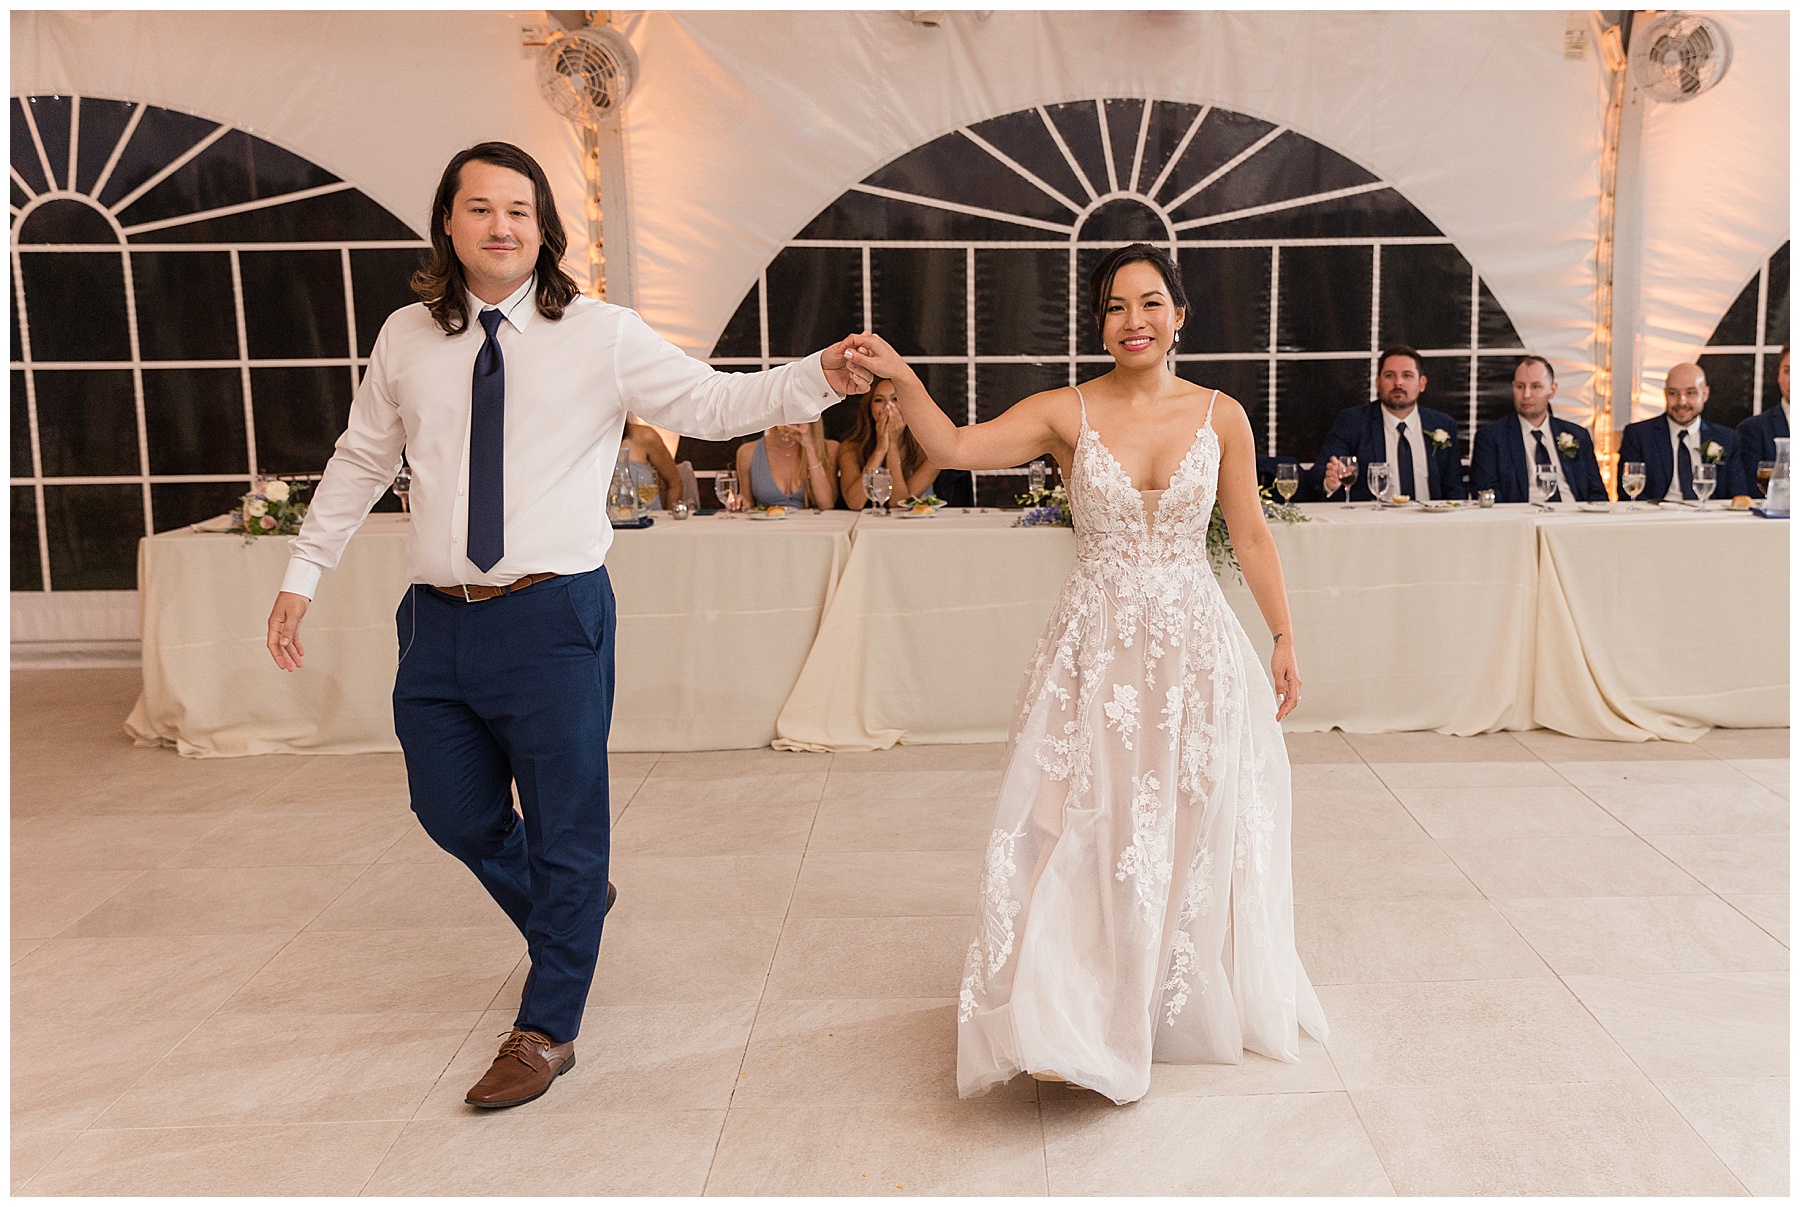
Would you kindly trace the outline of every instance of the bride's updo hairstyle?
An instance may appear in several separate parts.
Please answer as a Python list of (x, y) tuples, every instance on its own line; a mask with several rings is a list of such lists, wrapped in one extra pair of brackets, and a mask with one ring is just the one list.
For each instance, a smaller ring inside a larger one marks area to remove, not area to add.
[(1172, 306), (1185, 310), (1188, 304), (1179, 271), (1166, 251), (1153, 244), (1138, 242), (1114, 250), (1106, 255), (1094, 269), (1089, 280), (1091, 313), (1098, 331), (1104, 328), (1107, 299), (1117, 272), (1126, 265), (1136, 262), (1146, 262), (1155, 267), (1165, 284)]

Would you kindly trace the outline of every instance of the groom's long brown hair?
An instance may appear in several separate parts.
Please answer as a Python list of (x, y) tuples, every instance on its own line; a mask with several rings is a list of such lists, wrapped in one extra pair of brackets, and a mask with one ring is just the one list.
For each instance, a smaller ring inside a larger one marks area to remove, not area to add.
[(457, 154), (447, 165), (433, 198), (431, 222), (431, 260), (412, 275), (410, 286), (448, 336), (462, 333), (469, 327), (466, 275), (446, 227), (459, 185), (461, 169), (467, 162), (478, 161), (515, 171), (531, 180), (541, 245), (536, 262), (535, 304), (540, 315), (551, 321), (558, 321), (580, 290), (573, 278), (559, 264), (567, 248), (567, 238), (546, 173), (532, 156), (515, 145), (498, 141), (481, 143)]

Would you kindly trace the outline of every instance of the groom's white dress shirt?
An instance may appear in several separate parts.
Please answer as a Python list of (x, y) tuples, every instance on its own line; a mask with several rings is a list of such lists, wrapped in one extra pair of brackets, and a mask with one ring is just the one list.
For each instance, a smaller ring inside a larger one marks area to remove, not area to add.
[(715, 441), (780, 424), (809, 422), (841, 398), (826, 382), (819, 354), (758, 374), (721, 373), (670, 345), (630, 309), (578, 296), (554, 323), (536, 312), (533, 279), (497, 307), (507, 316), (498, 329), (505, 386), (504, 557), (484, 574), (466, 556), (472, 365), (486, 335), (475, 317), (487, 306), (469, 294), (469, 328), (448, 337), (419, 303), (390, 315), (380, 333), (342, 434), (297, 538), (281, 589), (311, 598), (322, 572), (336, 566), (350, 537), (394, 479), (403, 451), (413, 473), (408, 558), (412, 583), (502, 585), (532, 573), (583, 573), (602, 565), (613, 538), (604, 505), (628, 410), (656, 426)]

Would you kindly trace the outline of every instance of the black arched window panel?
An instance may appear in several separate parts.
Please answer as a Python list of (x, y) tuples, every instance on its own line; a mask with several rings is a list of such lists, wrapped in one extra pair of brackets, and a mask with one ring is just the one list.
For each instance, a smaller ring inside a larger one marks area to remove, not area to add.
[(1734, 427), (1753, 414), (1780, 404), (1777, 376), (1780, 349), (1789, 341), (1789, 244), (1784, 243), (1756, 272), (1718, 322), (1698, 363), (1705, 373), (1709, 389), (1706, 413), (1708, 420)]
[(380, 325), (392, 311), (414, 300), (406, 284), (426, 244), (406, 224), (331, 172), (247, 132), (204, 118), (134, 102), (75, 96), (36, 96), (11, 100), (12, 586), (14, 590), (132, 589), (138, 538), (220, 514), (260, 475), (318, 472), (329, 457)]
[[(1335, 151), (1278, 124), (1222, 108), (1157, 100), (1106, 98), (1026, 109), (955, 130), (890, 162), (841, 195), (784, 246), (743, 299), (712, 351), (713, 365), (752, 369), (800, 356), (853, 330), (873, 325), (917, 365), (935, 397), (960, 423), (989, 419), (1028, 393), (1094, 376), (1110, 365), (1087, 316), (1085, 277), (1106, 250), (1139, 239), (1174, 247), (1191, 304), (1176, 367), (1184, 377), (1227, 391), (1246, 405), (1265, 451), (1311, 460), (1338, 409), (1373, 398), (1374, 355), (1384, 345), (1409, 342), (1425, 354), (1430, 382), (1425, 401), (1464, 419), (1465, 445), (1479, 423), (1510, 411), (1510, 370), (1523, 349), (1513, 324), (1477, 272), (1442, 232), (1390, 185)], [(699, 468), (726, 465), (731, 447), (682, 444)], [(827, 413), (828, 435), (849, 427), (850, 404)], [(983, 503), (1010, 498), (1015, 481), (984, 485)]]

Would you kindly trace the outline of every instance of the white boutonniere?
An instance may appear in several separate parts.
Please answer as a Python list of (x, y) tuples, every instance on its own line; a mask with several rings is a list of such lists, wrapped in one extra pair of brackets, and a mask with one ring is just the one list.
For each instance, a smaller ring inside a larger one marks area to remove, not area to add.
[(1428, 433), (1428, 439), (1434, 451), (1441, 451), (1449, 447), (1451, 440), (1450, 434), (1442, 428), (1435, 428)]
[(1716, 465), (1722, 462), (1724, 455), (1724, 451), (1721, 445), (1715, 441), (1708, 441), (1703, 444), (1701, 449), (1702, 459), (1705, 464)]
[(1574, 458), (1578, 451), (1579, 446), (1577, 438), (1571, 433), (1564, 432), (1558, 435), (1555, 442), (1559, 454), (1566, 458)]

